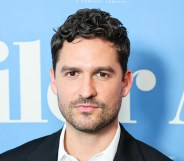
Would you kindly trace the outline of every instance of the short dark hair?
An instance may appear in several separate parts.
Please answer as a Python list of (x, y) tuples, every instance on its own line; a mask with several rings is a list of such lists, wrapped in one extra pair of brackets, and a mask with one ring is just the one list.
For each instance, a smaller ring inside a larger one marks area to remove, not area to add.
[(118, 59), (122, 69), (123, 73), (125, 73), (127, 69), (127, 65), (128, 59), (130, 52), (130, 43), (129, 39), (127, 35), (127, 30), (123, 25), (118, 19), (114, 18), (107, 12), (103, 11), (99, 9), (80, 9), (74, 14), (70, 15), (64, 23), (65, 24), (61, 25), (53, 36), (51, 40), (52, 61), (54, 72), (56, 68), (56, 64), (58, 60), (59, 52), (62, 47), (65, 40), (69, 42), (71, 42), (75, 39), (80, 37), (88, 39), (96, 38), (100, 38), (109, 41), (113, 43), (117, 50)]

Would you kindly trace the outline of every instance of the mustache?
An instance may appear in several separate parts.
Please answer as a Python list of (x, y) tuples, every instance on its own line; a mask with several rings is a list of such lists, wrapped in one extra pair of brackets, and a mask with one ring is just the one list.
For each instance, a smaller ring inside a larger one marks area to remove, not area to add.
[(105, 103), (103, 103), (103, 102), (98, 100), (95, 98), (86, 98), (80, 97), (74, 101), (73, 100), (70, 104), (70, 106), (76, 106), (78, 104), (87, 104), (94, 105), (100, 108), (104, 108), (105, 107)]

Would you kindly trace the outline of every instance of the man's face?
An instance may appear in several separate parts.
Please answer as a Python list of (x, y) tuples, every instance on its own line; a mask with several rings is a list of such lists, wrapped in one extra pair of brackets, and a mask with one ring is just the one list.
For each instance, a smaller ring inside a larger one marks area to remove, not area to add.
[(116, 50), (111, 42), (105, 41), (96, 37), (95, 39), (76, 39), (73, 43), (69, 43), (65, 41), (61, 50), (59, 54), (60, 54), (58, 61), (56, 65), (55, 76), (53, 70), (51, 70), (51, 84), (53, 92), (57, 95), (60, 110), (67, 122), (75, 128), (81, 131), (90, 133), (95, 132), (110, 124), (114, 122), (118, 122), (117, 117), (120, 109), (122, 97), (127, 95), (131, 86), (132, 79), (132, 75), (130, 71), (126, 73), (123, 80), (123, 73), (117, 57)]

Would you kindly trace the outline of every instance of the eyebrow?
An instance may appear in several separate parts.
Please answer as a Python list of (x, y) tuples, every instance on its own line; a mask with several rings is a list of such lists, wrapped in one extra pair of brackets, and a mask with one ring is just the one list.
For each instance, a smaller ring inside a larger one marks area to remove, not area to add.
[(98, 72), (99, 71), (105, 71), (113, 73), (115, 73), (115, 70), (110, 66), (101, 66), (103, 67), (98, 67), (94, 68), (94, 71)]
[(61, 68), (61, 72), (70, 71), (74, 71), (72, 70), (79, 71), (80, 71), (80, 68), (76, 67), (68, 66), (64, 66)]
[[(113, 73), (115, 73), (115, 70), (110, 66), (100, 66), (99, 67), (95, 67), (94, 66), (93, 71), (97, 72), (100, 71), (105, 71)], [(74, 71), (72, 70), (77, 71), (81, 71), (81, 68), (80, 67), (68, 66), (64, 66), (61, 68), (61, 72), (70, 71)]]

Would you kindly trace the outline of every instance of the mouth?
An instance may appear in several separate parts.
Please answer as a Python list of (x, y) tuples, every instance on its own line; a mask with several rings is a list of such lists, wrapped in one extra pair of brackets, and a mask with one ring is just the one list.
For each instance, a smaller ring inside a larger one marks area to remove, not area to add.
[(79, 104), (81, 105), (77, 105), (76, 108), (81, 112), (87, 113), (91, 113), (92, 112), (98, 108), (96, 105), (86, 104)]

